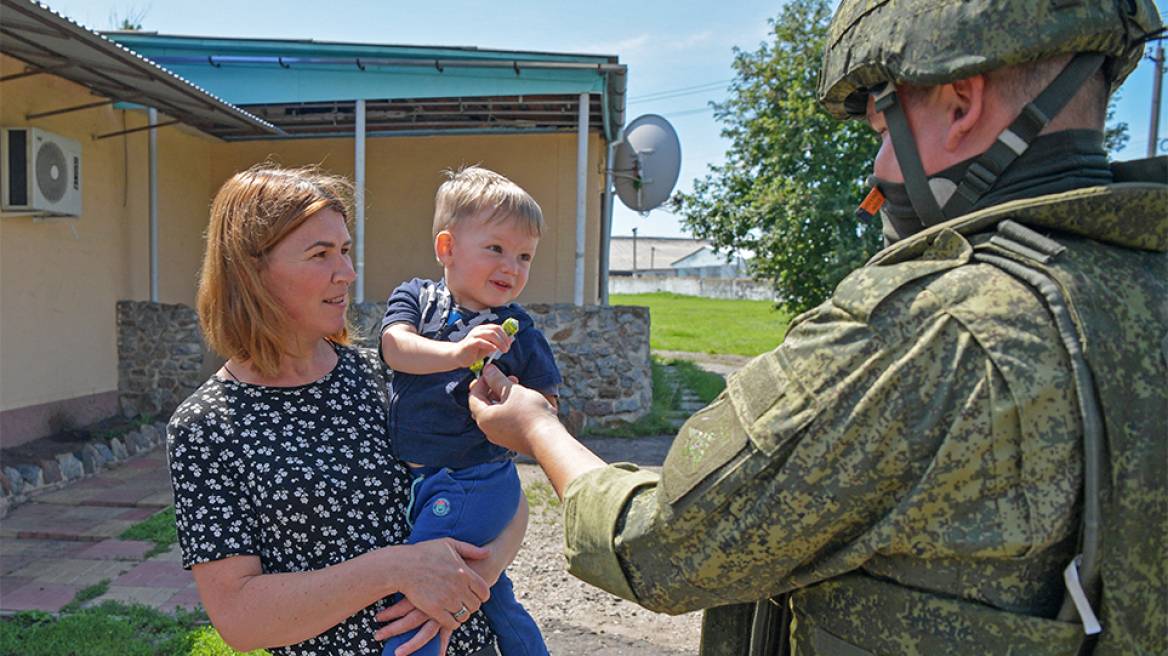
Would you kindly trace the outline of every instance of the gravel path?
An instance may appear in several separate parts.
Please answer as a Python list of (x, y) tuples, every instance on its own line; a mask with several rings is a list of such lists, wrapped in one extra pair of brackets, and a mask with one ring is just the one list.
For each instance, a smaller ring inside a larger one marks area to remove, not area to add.
[[(508, 571), (514, 583), (516, 595), (539, 624), (552, 656), (618, 655), (629, 656), (697, 656), (700, 633), (701, 612), (673, 617), (652, 612), (584, 583), (567, 573), (563, 553), (563, 533), (559, 505), (547, 502), (556, 498), (541, 469), (529, 459), (522, 458), (516, 462), (533, 510), (523, 548)], [(672, 435), (642, 438), (590, 437), (581, 441), (608, 462), (629, 461), (658, 472), (673, 439)]]
[[(697, 656), (701, 629), (701, 613), (697, 612), (675, 617), (652, 612), (582, 582), (566, 572), (563, 550), (563, 533), (558, 503), (544, 474), (532, 460), (520, 456), (517, 465), (532, 507), (532, 514), (523, 548), (509, 570), (517, 596), (539, 624), (552, 656), (618, 655), (625, 656)], [(674, 435), (640, 438), (590, 437), (580, 440), (607, 462), (629, 462), (659, 472)], [(691, 360), (706, 370), (725, 376), (741, 368), (751, 357), (654, 350), (655, 355)]]

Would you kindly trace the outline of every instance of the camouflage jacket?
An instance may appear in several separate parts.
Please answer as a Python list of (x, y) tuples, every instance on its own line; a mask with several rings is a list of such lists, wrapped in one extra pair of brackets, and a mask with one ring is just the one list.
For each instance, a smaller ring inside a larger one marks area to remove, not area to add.
[(1077, 624), (1051, 621), (1064, 597), (1063, 570), (1079, 547), (1083, 424), (1070, 358), (1044, 299), (1032, 287), (973, 256), (982, 251), (1017, 257), (993, 240), (993, 228), (1006, 218), (1053, 235), (1067, 251), (1041, 267), (1056, 276), (1080, 328), (1104, 410), (1109, 461), (1104, 491), (1103, 634), (1099, 653), (1167, 653), (1168, 453), (1168, 254), (1168, 185), (1120, 184), (1007, 203), (942, 224), (893, 246), (841, 283), (830, 301), (793, 322), (783, 343), (730, 378), (726, 392), (683, 426), (659, 476), (621, 463), (584, 475), (567, 486), (564, 513), (569, 570), (583, 580), (661, 612), (673, 613), (768, 598), (791, 590), (795, 653), (1069, 654), (1082, 630)]

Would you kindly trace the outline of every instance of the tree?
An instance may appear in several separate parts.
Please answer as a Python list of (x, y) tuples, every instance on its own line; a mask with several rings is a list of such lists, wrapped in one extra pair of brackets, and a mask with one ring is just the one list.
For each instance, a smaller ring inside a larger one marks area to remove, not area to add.
[(735, 77), (727, 102), (714, 104), (715, 117), (725, 125), (721, 133), (733, 142), (724, 165), (710, 167), (712, 174), (695, 181), (693, 194), (676, 194), (675, 201), (686, 227), (697, 237), (711, 240), (717, 249), (754, 251), (750, 272), (755, 279), (772, 280), (784, 306), (791, 311), (804, 311), (824, 301), (846, 274), (863, 264), (882, 244), (879, 218), (868, 222), (856, 219), (855, 210), (867, 192), (865, 180), (879, 144), (874, 133), (861, 121), (837, 122), (820, 107), (815, 96), (818, 72), (831, 11), (827, 0), (790, 0), (777, 18), (769, 21), (774, 39), (753, 53), (735, 49)]
[(124, 18), (120, 18), (116, 10), (111, 9), (110, 14), (110, 23), (113, 30), (134, 31), (141, 31), (143, 28), (143, 21), (149, 13), (150, 9), (149, 5), (143, 9), (139, 9), (135, 7), (128, 9)]
[(1112, 123), (1120, 93), (1116, 91), (1109, 100), (1106, 116), (1107, 127), (1105, 128), (1104, 141), (1104, 146), (1111, 156), (1124, 149), (1129, 140), (1128, 130), (1128, 126), (1126, 122), (1122, 122)]

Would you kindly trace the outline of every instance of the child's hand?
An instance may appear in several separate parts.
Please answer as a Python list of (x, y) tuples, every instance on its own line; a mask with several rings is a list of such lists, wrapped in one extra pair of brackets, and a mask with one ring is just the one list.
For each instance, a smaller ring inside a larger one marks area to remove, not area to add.
[(488, 357), (493, 353), (497, 351), (506, 353), (514, 339), (506, 331), (503, 326), (495, 324), (482, 324), (472, 329), (465, 338), (457, 342), (456, 356), (459, 367), (469, 367), (475, 363)]
[[(505, 350), (495, 350), (489, 356), (470, 365), (470, 369), (477, 379), (480, 376), (485, 365), (490, 364), (502, 354)], [(519, 332), (519, 325), (516, 319), (513, 317), (505, 320), (501, 325), (507, 336), (512, 337)]]

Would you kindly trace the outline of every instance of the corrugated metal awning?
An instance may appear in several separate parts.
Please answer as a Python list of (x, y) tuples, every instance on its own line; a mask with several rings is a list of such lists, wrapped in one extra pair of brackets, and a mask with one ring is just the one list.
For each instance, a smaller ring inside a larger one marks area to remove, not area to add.
[[(589, 125), (612, 142), (624, 124), (627, 69), (615, 56), (540, 52), (488, 50), (476, 48), (322, 42), (310, 40), (255, 39), (162, 35), (146, 32), (106, 32), (111, 38), (297, 137), (336, 137), (354, 134), (355, 100), (366, 100), (369, 136), (444, 134), (480, 134), (577, 130), (581, 94), (589, 94)], [(227, 140), (256, 138), (240, 131), (224, 129), (215, 133)]]
[[(212, 134), (222, 130), (252, 134), (284, 134), (279, 128), (209, 93), (149, 60), (38, 3), (25, 0), (0, 0), (0, 51), (29, 65), (26, 71), (0, 79), (7, 82), (25, 76), (44, 73), (61, 77), (86, 87), (115, 102), (125, 102), (154, 108), (177, 121)], [(37, 115), (41, 116), (79, 110), (108, 103), (94, 103), (75, 107), (64, 107)]]

